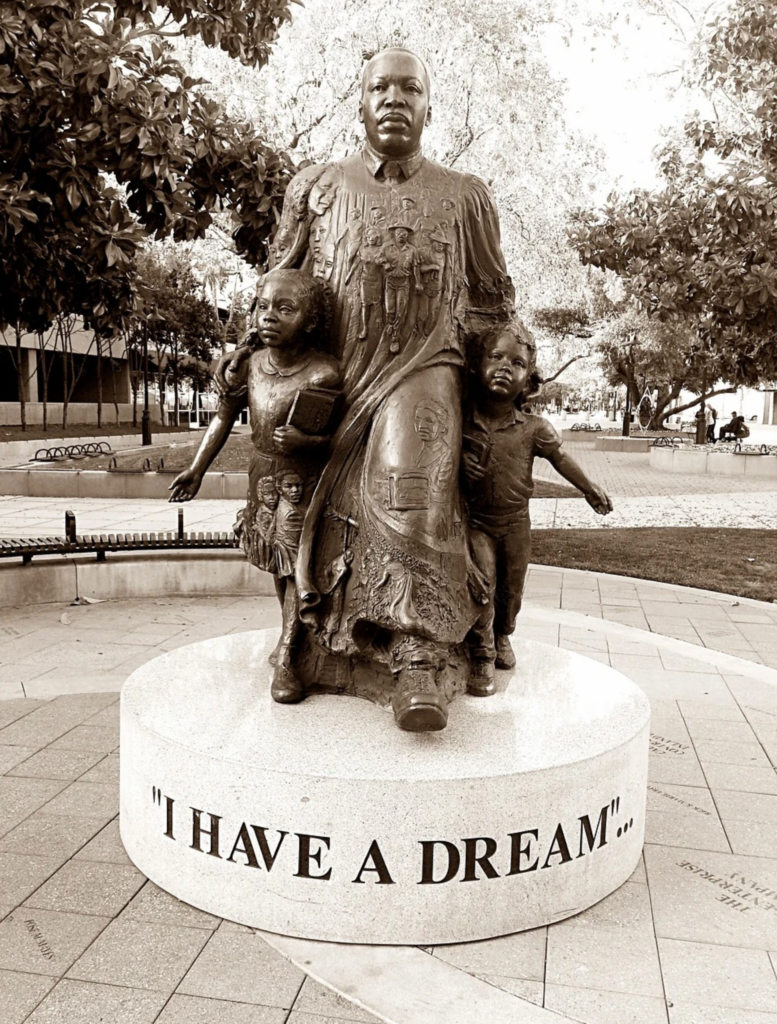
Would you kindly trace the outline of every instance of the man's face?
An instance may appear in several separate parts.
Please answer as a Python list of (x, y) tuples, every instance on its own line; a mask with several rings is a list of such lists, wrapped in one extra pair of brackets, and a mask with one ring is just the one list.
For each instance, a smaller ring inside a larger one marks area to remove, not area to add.
[(400, 229), (396, 231), (395, 237), (397, 243), (400, 247), (404, 247), (408, 241), (408, 234), (404, 229)]
[(432, 441), (436, 439), (440, 430), (440, 426), (437, 418), (431, 410), (426, 408), (421, 407), (416, 409), (414, 420), (414, 426), (416, 433), (420, 436), (423, 441)]
[(390, 51), (376, 56), (367, 66), (358, 115), (364, 124), (368, 141), (378, 153), (396, 157), (408, 156), (418, 149), (422, 133), (430, 112), (428, 88), (423, 66), (418, 58), (408, 53)]

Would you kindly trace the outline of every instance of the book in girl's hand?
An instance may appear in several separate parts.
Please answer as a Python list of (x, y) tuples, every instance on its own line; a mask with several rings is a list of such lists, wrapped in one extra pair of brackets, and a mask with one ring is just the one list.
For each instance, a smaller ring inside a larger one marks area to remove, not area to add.
[(309, 436), (318, 436), (327, 434), (331, 432), (330, 426), (335, 408), (341, 396), (339, 391), (312, 388), (298, 390), (290, 408), (287, 419), (287, 425), (293, 426)]

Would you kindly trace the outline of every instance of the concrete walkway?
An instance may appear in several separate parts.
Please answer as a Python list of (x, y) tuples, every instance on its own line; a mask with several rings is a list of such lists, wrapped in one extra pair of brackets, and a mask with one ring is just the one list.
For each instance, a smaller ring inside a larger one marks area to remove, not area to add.
[[(377, 969), (397, 999), (380, 1007), (383, 1018), (405, 1024), (435, 1023), (431, 983), (466, 989), (467, 978), (482, 979), (494, 994), (494, 1010), (480, 1015), (491, 1024), (563, 1024), (777, 1024), (777, 606), (617, 577), (539, 567), (532, 569), (518, 636), (581, 652), (632, 676), (650, 696), (653, 714), (645, 860), (626, 885), (594, 908), (558, 925), (484, 942), (435, 948), (408, 981), (398, 951), (388, 951), (363, 972), (361, 947), (340, 957), (330, 979), (336, 987), (345, 962), (351, 998), (364, 1005)], [(118, 836), (118, 689), (130, 671), (158, 653), (206, 637), (278, 624), (274, 598), (218, 598), (109, 602), (85, 606), (46, 605), (0, 610), (0, 746), (0, 1024), (206, 1024), (341, 1024), (378, 1019), (304, 975), (254, 932), (183, 906), (148, 882), (127, 860)]]

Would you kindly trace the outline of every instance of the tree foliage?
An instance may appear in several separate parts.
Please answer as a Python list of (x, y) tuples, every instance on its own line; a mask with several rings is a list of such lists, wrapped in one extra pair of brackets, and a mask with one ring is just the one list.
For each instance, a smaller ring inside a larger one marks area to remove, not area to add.
[(578, 212), (572, 220), (570, 236), (583, 262), (616, 272), (648, 316), (665, 321), (682, 321), (693, 331), (722, 378), (749, 384), (777, 376), (777, 191), (777, 2), (773, 0), (736, 0), (709, 28), (696, 65), (697, 80), (706, 88), (718, 114), (717, 120), (694, 118), (685, 126), (683, 142), (667, 146), (659, 158), (665, 185), (655, 191), (639, 190), (626, 195), (611, 195), (602, 210)]
[(212, 82), (212, 90), (237, 116), (256, 119), (276, 148), (289, 151), (298, 162), (335, 160), (358, 150), (364, 138), (357, 116), (361, 71), (366, 60), (382, 47), (394, 44), (410, 47), (428, 63), (432, 78), (432, 120), (424, 135), (424, 153), (444, 164), (479, 175), (491, 182), (500, 214), (503, 247), (516, 288), (518, 307), (524, 312), (554, 303), (572, 305), (583, 300), (587, 278), (566, 238), (566, 213), (587, 200), (600, 171), (601, 153), (565, 122), (565, 85), (550, 69), (542, 46), (547, 31), (593, 31), (594, 5), (571, 0), (497, 0), (479, 5), (460, 0), (308, 0), (280, 39), (267, 70), (258, 76), (250, 68), (232, 69), (219, 54), (185, 42), (185, 58)]
[(288, 0), (7, 0), (0, 6), (0, 326), (19, 323), (34, 331), (49, 324), (58, 312), (80, 314), (98, 333), (112, 333), (136, 310), (135, 256), (145, 234), (190, 239), (203, 236), (217, 207), (229, 206), (240, 221), (235, 244), (255, 261), (262, 261), (291, 169), (288, 159), (267, 145), (248, 124), (229, 117), (172, 54), (170, 40), (177, 36), (194, 37), (251, 67), (263, 67), (281, 24), (290, 18)]

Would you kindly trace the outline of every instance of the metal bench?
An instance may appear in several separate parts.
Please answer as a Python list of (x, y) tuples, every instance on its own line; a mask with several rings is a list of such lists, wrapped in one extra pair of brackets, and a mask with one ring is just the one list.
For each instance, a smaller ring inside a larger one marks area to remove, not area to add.
[(95, 554), (98, 561), (104, 561), (107, 552), (116, 552), (142, 550), (225, 549), (240, 547), (234, 532), (185, 532), (183, 510), (178, 508), (178, 523), (176, 532), (132, 534), (78, 535), (75, 514), (69, 510), (65, 515), (65, 535), (39, 538), (0, 538), (0, 558), (21, 557), (24, 564), (29, 564), (35, 556), (50, 555)]

